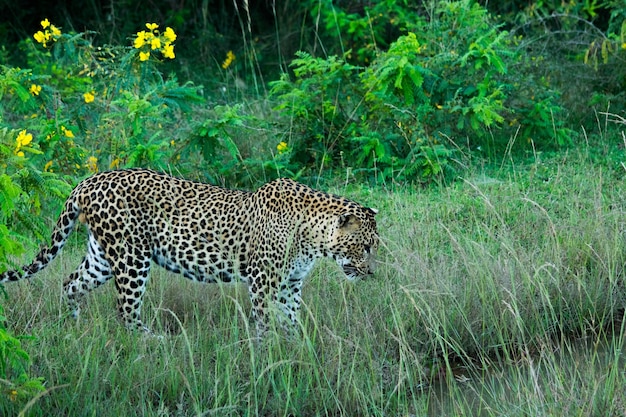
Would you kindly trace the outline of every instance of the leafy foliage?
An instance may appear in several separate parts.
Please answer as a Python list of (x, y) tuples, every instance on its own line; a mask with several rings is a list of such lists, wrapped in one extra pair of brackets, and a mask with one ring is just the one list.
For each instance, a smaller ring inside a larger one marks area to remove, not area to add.
[(271, 94), (278, 98), (277, 111), (284, 113), (295, 122), (292, 135), (295, 139), (290, 146), (293, 150), (292, 161), (297, 164), (315, 164), (322, 165), (333, 160), (338, 161), (343, 153), (349, 150), (349, 143), (344, 139), (353, 135), (358, 127), (354, 116), (360, 105), (358, 98), (361, 94), (360, 87), (353, 82), (357, 72), (357, 67), (347, 63), (343, 59), (333, 56), (328, 59), (316, 58), (304, 52), (299, 52), (291, 64), (297, 81), (292, 84), (288, 74), (283, 74), (280, 80), (272, 83)]
[(183, 154), (188, 157), (190, 153), (199, 151), (204, 161), (209, 169), (207, 175), (210, 181), (216, 182), (218, 177), (228, 175), (236, 171), (242, 159), (240, 152), (231, 135), (230, 129), (242, 127), (247, 117), (240, 113), (242, 107), (216, 106), (213, 110), (214, 116), (198, 123), (194, 128), (190, 137), (183, 147)]
[[(507, 69), (523, 59), (508, 33), (495, 25), (486, 9), (471, 1), (442, 1), (434, 6), (428, 19), (416, 14), (410, 24), (405, 23), (401, 28), (408, 32), (389, 44), (387, 50), (377, 49), (365, 67), (347, 63), (353, 53), (349, 50), (342, 57), (316, 58), (302, 51), (292, 62), (294, 81), (287, 73), (272, 85), (271, 93), (277, 100), (276, 110), (282, 112), (292, 127), (292, 162), (321, 168), (346, 167), (345, 160), (350, 160), (355, 172), (367, 172), (383, 179), (431, 181), (437, 178), (450, 178), (454, 173), (454, 154), (463, 144), (471, 150), (487, 149), (492, 157), (506, 148), (510, 137), (521, 132), (526, 140), (523, 144), (567, 145), (571, 132), (555, 120), (555, 115), (562, 113), (558, 99), (546, 83), (535, 85), (530, 95), (522, 76)], [(349, 25), (350, 18), (360, 22), (359, 15), (339, 14), (340, 27), (360, 28), (361, 24)], [(374, 21), (376, 6), (364, 14)]]
[[(111, 26), (81, 10), (71, 14), (101, 31), (72, 34), (48, 27), (49, 41), (45, 46), (28, 41), (19, 44), (27, 65), (7, 66), (3, 101), (16, 103), (21, 112), (3, 115), (13, 129), (32, 128), (43, 153), (36, 163), (50, 163), (47, 169), (79, 176), (100, 169), (140, 165), (166, 169), (174, 167), (187, 173), (206, 172), (205, 180), (237, 184), (284, 175), (327, 175), (338, 169), (373, 177), (426, 182), (439, 178), (421, 170), (427, 153), (439, 155), (444, 176), (452, 179), (461, 159), (478, 155), (501, 160), (502, 154), (569, 146), (580, 123), (589, 123), (588, 105), (621, 111), (623, 12), (618, 1), (588, 2), (538, 2), (482, 3), (468, 0), (425, 2), (308, 0), (283, 3), (280, 8), (260, 4), (249, 10), (222, 3), (214, 13), (206, 13), (211, 2), (190, 1), (171, 11), (158, 2), (154, 6), (181, 35), (150, 24), (135, 36), (131, 46), (119, 46), (145, 17), (133, 9), (123, 23), (113, 15)], [(264, 100), (265, 81), (273, 79), (277, 68), (283, 73), (271, 86), (275, 114), (260, 112), (251, 89)], [(202, 129), (225, 108), (238, 109), (228, 125), (216, 135)], [(180, 78), (203, 79), (209, 87), (205, 90), (163, 72), (176, 69)], [(600, 75), (589, 82), (568, 82), (570, 73), (582, 78), (594, 66)], [(25, 126), (22, 117), (44, 110), (46, 121), (36, 117)], [(94, 40), (107, 37), (112, 44), (96, 46)], [(276, 144), (286, 142), (288, 151), (277, 152)], [(29, 83), (42, 89), (37, 95), (30, 92)], [(586, 38), (575, 38), (579, 30), (587, 31)], [(231, 11), (236, 20), (223, 19)], [(557, 39), (549, 45), (541, 39)], [(268, 15), (275, 23), (266, 25)]]
[[(30, 357), (28, 353), (22, 349), (20, 338), (14, 337), (6, 328), (5, 323), (4, 310), (0, 304), (0, 402), (8, 400), (15, 401), (28, 399), (37, 393), (44, 390), (43, 378), (33, 378), (28, 375), (28, 369), (30, 365)], [(0, 292), (4, 290), (0, 286)]]

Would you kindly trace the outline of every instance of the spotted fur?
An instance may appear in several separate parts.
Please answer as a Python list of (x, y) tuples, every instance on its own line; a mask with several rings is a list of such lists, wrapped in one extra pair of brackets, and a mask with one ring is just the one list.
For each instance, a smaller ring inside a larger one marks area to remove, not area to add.
[(152, 261), (165, 268), (195, 281), (210, 283), (240, 280), (248, 284), (253, 314), (261, 330), (267, 326), (272, 308), (293, 323), (301, 303), (301, 289), (305, 278), (318, 258), (331, 257), (341, 266), (349, 280), (372, 273), (378, 238), (375, 218), (376, 210), (364, 207), (352, 201), (316, 190), (288, 179), (277, 179), (252, 192), (226, 189), (206, 184), (175, 178), (165, 174), (143, 169), (101, 172), (81, 182), (73, 191), (67, 201), (52, 234), (51, 245), (41, 250), (32, 263), (17, 270), (0, 273), (0, 283), (28, 278), (44, 268), (56, 257), (65, 244), (77, 221), (84, 223), (88, 230), (87, 253), (80, 265), (65, 281), (64, 288), (70, 308), (76, 317), (79, 312), (79, 300), (90, 291), (115, 277), (119, 315), (127, 327), (147, 330), (140, 318), (143, 296), (149, 276)]

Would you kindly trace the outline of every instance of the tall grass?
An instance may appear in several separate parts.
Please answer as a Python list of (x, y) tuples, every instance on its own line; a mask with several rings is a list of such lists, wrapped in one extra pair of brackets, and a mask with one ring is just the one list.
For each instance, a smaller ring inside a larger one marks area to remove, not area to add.
[[(113, 284), (90, 295), (78, 321), (67, 318), (61, 294), (61, 280), (78, 264), (83, 248), (78, 244), (33, 280), (5, 287), (11, 298), (5, 302), (10, 327), (17, 334), (34, 334), (37, 340), (24, 343), (35, 363), (31, 374), (44, 376), (48, 387), (63, 386), (38, 400), (26, 414), (38, 416), (135, 415), (158, 416), (187, 416), (206, 415), (295, 416), (550, 415), (624, 415), (626, 382), (624, 371), (624, 263), (626, 256), (624, 237), (625, 187), (621, 180), (624, 173), (584, 156), (566, 155), (561, 158), (496, 172), (478, 172), (450, 187), (436, 190), (397, 189), (386, 191), (347, 186), (333, 190), (378, 208), (381, 237), (380, 265), (374, 277), (355, 283), (346, 282), (332, 262), (321, 262), (305, 286), (301, 331), (294, 338), (272, 333), (261, 343), (255, 343), (249, 321), (249, 303), (244, 286), (198, 285), (154, 267), (144, 310), (146, 321), (163, 339), (127, 332), (116, 319)], [(14, 415), (25, 405), (0, 397), (0, 415)]]

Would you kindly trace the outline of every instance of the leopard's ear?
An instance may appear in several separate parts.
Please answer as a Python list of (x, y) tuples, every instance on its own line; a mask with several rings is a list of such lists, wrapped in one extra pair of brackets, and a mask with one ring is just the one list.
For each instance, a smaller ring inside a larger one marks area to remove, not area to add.
[(345, 213), (339, 216), (339, 228), (342, 229), (347, 229), (356, 228), (361, 224), (361, 220), (355, 215), (351, 213)]
[(379, 210), (375, 208), (367, 208), (367, 210), (368, 210), (374, 215), (378, 214)]

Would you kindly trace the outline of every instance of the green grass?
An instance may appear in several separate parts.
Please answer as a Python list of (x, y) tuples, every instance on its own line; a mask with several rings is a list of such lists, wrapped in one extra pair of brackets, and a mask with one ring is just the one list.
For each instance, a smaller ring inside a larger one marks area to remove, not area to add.
[[(156, 416), (227, 415), (278, 416), (419, 416), (432, 415), (531, 416), (542, 415), (619, 416), (626, 412), (622, 395), (626, 390), (625, 364), (624, 289), (626, 187), (623, 183), (624, 171), (579, 155), (563, 155), (558, 159), (494, 172), (480, 171), (448, 188), (375, 190), (352, 186), (332, 190), (379, 208), (379, 228), (383, 240), (378, 271), (372, 278), (354, 283), (346, 282), (333, 264), (322, 261), (305, 285), (301, 336), (287, 339), (273, 334), (259, 346), (251, 338), (247, 292), (243, 286), (198, 285), (154, 267), (143, 313), (149, 326), (166, 337), (161, 339), (128, 332), (117, 321), (112, 283), (90, 295), (78, 321), (67, 318), (61, 294), (61, 281), (79, 262), (83, 247), (69, 248), (54, 264), (31, 281), (5, 286), (10, 298), (4, 302), (9, 328), (16, 334), (33, 334), (37, 339), (24, 343), (34, 362), (31, 374), (44, 377), (48, 388), (59, 387), (36, 401), (26, 414), (39, 416), (136, 415)], [(13, 415), (26, 405), (0, 398), (0, 415)]]

